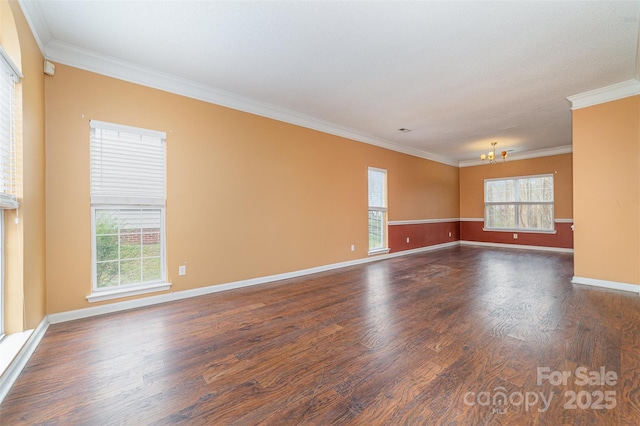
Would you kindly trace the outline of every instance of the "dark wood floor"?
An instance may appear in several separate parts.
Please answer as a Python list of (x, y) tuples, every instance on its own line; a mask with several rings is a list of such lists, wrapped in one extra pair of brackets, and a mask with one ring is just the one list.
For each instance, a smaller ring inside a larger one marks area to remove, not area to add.
[[(8, 396), (0, 406), (0, 425), (47, 424), (75, 425), (142, 424), (280, 425), (299, 424), (409, 425), (457, 424), (640, 425), (640, 298), (634, 294), (570, 285), (574, 262), (570, 254), (464, 247), (407, 256), (252, 288), (247, 288), (111, 315), (52, 325)], [(603, 367), (618, 377), (603, 384), (582, 385), (581, 366), (589, 373)], [(564, 371), (571, 375), (563, 386), (545, 379), (538, 385), (538, 368), (547, 368), (552, 378)]]

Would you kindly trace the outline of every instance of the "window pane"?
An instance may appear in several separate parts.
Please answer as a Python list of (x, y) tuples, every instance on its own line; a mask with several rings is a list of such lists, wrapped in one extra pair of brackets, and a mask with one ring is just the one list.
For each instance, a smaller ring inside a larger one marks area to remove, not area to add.
[(485, 228), (496, 228), (513, 229), (516, 225), (515, 214), (516, 210), (514, 205), (491, 205), (486, 207), (485, 222)]
[(96, 225), (96, 235), (117, 235), (119, 227), (117, 217), (117, 210), (96, 210), (95, 227)]
[(384, 212), (380, 211), (373, 211), (369, 210), (369, 249), (371, 250), (384, 248)]
[[(117, 214), (119, 219), (120, 233), (123, 234), (140, 234), (142, 225), (141, 210), (137, 209), (133, 210), (127, 209), (117, 210)], [(138, 241), (139, 244), (139, 238)]]
[(161, 252), (160, 247), (160, 233), (143, 233), (142, 236), (143, 241), (142, 250), (142, 256), (145, 257), (160, 256)]
[(553, 201), (553, 178), (550, 176), (545, 176), (541, 177), (537, 177), (518, 179), (519, 202), (549, 202)]
[(519, 210), (519, 223), (518, 227), (522, 229), (547, 230), (554, 230), (553, 207), (551, 204), (541, 204), (539, 205), (522, 205), (518, 206)]
[(162, 220), (162, 210), (158, 208), (142, 209), (96, 209), (95, 217), (96, 229), (96, 287), (99, 288), (148, 282), (162, 280), (164, 275), (162, 268), (162, 234), (161, 230)]
[(141, 233), (135, 234), (124, 234), (120, 236), (120, 259), (133, 259), (141, 257)]
[(153, 258), (147, 258), (143, 259), (143, 281), (145, 282), (150, 281), (161, 280), (161, 264), (160, 257), (155, 257)]
[(161, 213), (159, 209), (147, 209), (145, 210), (141, 210), (140, 219), (140, 227), (142, 231), (148, 233), (152, 232), (159, 233), (161, 226)]
[(97, 287), (100, 288), (115, 286), (119, 285), (118, 278), (119, 280), (118, 262), (111, 262), (97, 263)]
[(97, 261), (118, 260), (118, 235), (107, 235), (105, 236), (96, 236), (96, 248)]
[(142, 264), (141, 259), (136, 259), (134, 260), (122, 260), (120, 263), (121, 285), (131, 284), (138, 283), (142, 282)]
[(383, 208), (386, 207), (386, 173), (382, 171), (375, 170), (369, 169), (368, 174), (368, 198), (370, 207), (379, 207)]
[(490, 181), (485, 181), (485, 202), (505, 202), (516, 201), (515, 186), (515, 180), (492, 180)]

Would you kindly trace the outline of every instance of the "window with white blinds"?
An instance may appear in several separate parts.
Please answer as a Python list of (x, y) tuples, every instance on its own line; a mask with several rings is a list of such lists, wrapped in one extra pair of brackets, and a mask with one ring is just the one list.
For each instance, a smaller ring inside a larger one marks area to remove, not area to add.
[(166, 160), (165, 133), (92, 120), (90, 124), (91, 130), (91, 186), (93, 250), (93, 288), (95, 295), (106, 290), (124, 292), (142, 287), (148, 288), (156, 284), (165, 284), (165, 224)]
[(4, 51), (0, 51), (0, 208), (5, 209), (17, 208), (18, 204), (16, 194), (16, 135), (17, 125), (16, 102), (16, 84), (19, 80), (20, 74), (8, 60)]
[(16, 192), (16, 162), (17, 118), (16, 85), (19, 81), (21, 74), (6, 52), (0, 46), (0, 340), (4, 334), (5, 299), (4, 294), (4, 258), (5, 254), (4, 241), (4, 216), (1, 209), (13, 209), (18, 207)]
[(369, 243), (369, 253), (386, 250), (386, 231), (387, 225), (386, 221), (387, 207), (387, 195), (386, 170), (373, 168), (368, 168), (368, 200), (369, 208), (368, 221)]
[(165, 145), (166, 133), (91, 120), (91, 200), (93, 204), (101, 204), (106, 203), (113, 204), (140, 205), (165, 205)]

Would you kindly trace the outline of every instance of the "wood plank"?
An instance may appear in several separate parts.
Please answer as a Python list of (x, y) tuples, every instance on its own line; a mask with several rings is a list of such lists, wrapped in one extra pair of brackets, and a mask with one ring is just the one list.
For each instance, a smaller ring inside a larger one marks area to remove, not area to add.
[[(13, 388), (0, 406), (0, 425), (57, 424), (223, 424), (228, 425), (349, 424), (541, 424), (640, 424), (640, 298), (632, 294), (572, 285), (573, 259), (569, 254), (472, 247), (461, 247), (412, 255), (249, 288), (235, 290), (51, 326)], [(598, 370), (602, 366), (620, 376), (616, 386), (578, 386), (573, 378), (566, 384), (537, 383), (537, 368), (546, 367), (553, 371)], [(534, 392), (555, 395), (546, 411), (510, 402), (504, 405), (465, 403), (467, 393), (492, 395)], [(615, 390), (617, 408), (611, 410), (567, 409), (565, 392)]]

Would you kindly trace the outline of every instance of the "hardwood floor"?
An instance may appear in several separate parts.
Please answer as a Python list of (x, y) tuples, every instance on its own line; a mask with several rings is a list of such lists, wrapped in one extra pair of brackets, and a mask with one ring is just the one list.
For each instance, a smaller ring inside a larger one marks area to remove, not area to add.
[[(574, 262), (571, 254), (465, 247), (402, 257), (252, 288), (241, 289), (115, 314), (52, 325), (16, 383), (0, 407), (0, 425), (34, 424), (87, 425), (131, 424), (284, 425), (294, 424), (413, 425), (455, 424), (640, 425), (640, 298), (636, 294), (570, 285)], [(606, 381), (593, 384), (602, 366), (609, 374)], [(591, 378), (592, 385), (582, 384), (583, 374)], [(569, 374), (564, 385), (558, 377)], [(547, 374), (539, 380), (538, 368)]]

